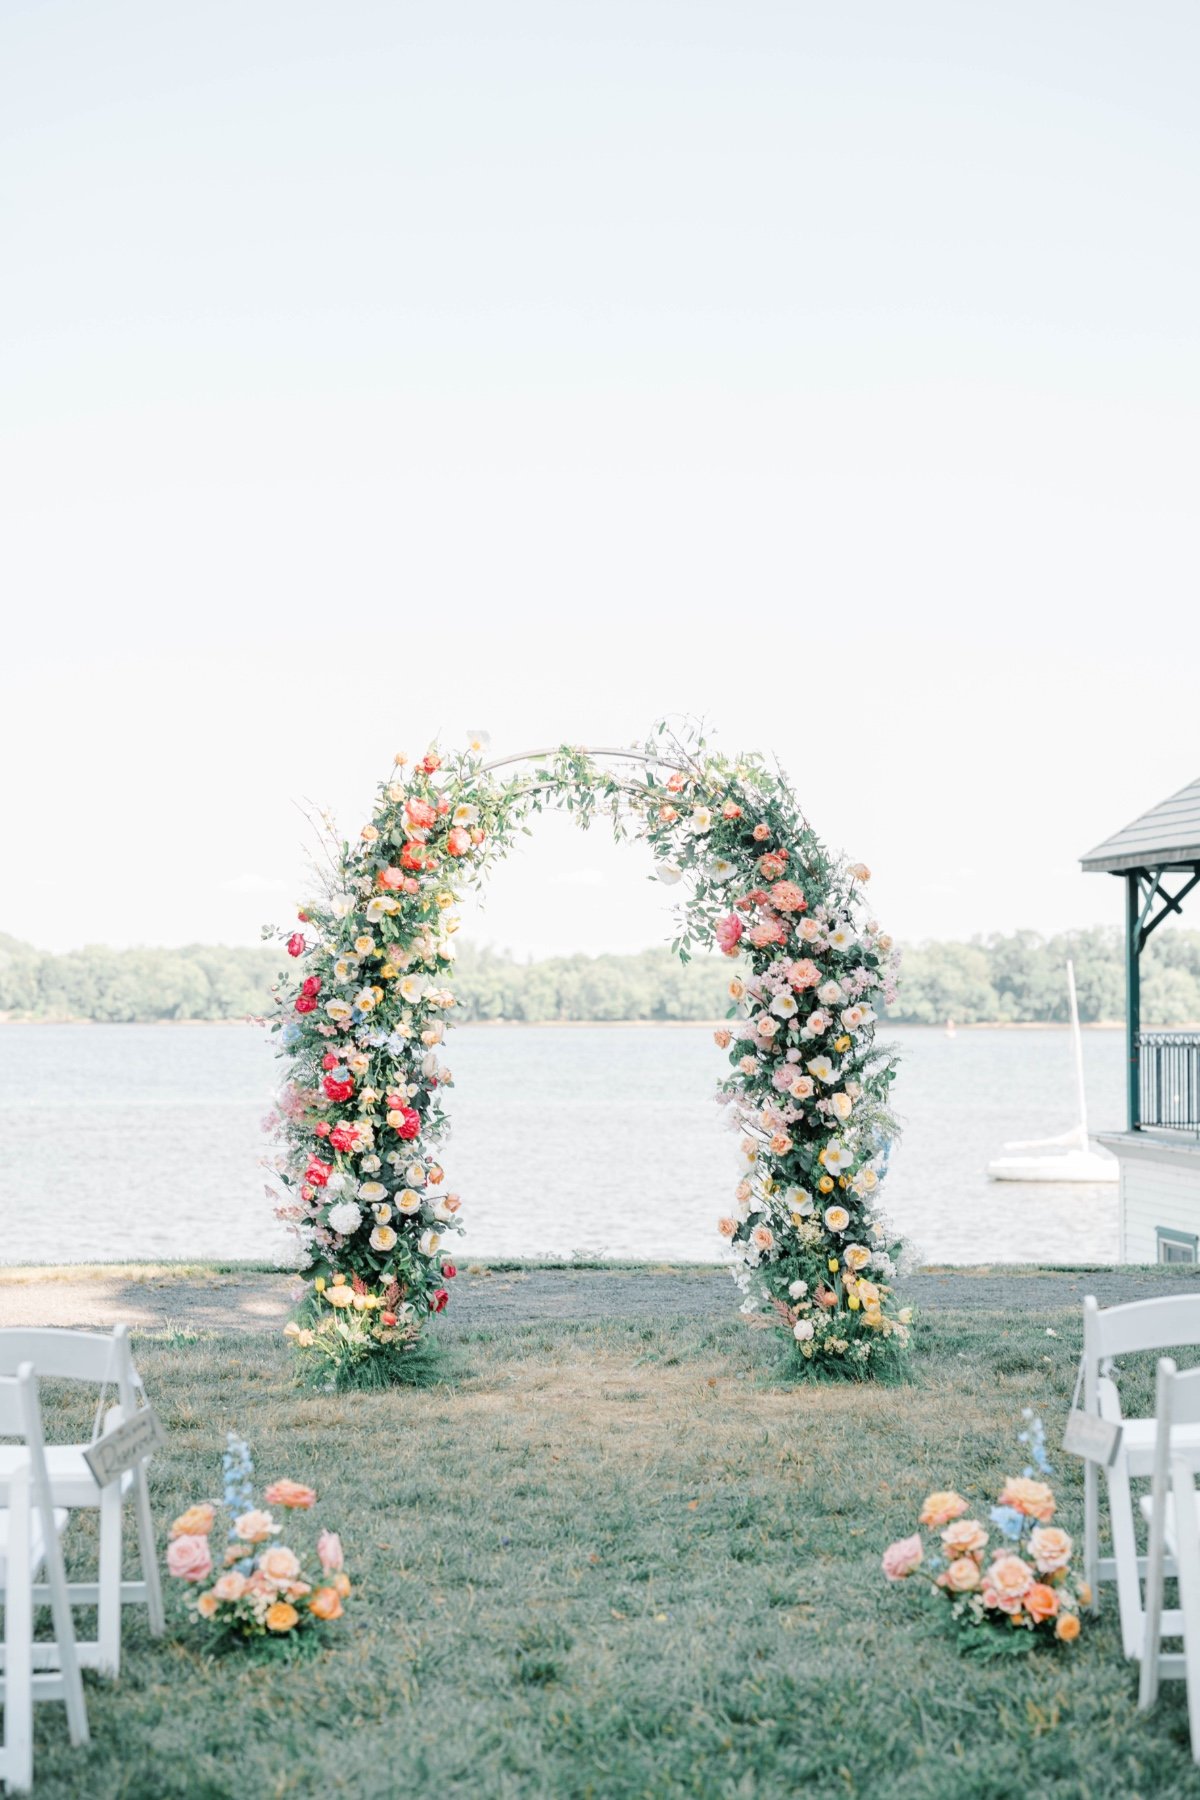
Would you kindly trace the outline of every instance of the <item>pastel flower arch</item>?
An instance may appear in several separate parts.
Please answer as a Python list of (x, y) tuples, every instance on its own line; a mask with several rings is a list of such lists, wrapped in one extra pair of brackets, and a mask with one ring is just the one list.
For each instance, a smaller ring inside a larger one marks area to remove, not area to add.
[(729, 1022), (714, 1034), (730, 1065), (717, 1094), (740, 1138), (742, 1174), (720, 1229), (750, 1323), (777, 1327), (808, 1369), (863, 1377), (894, 1361), (908, 1338), (908, 1314), (895, 1306), (892, 1285), (900, 1247), (877, 1199), (896, 1125), (888, 1104), (896, 1058), (875, 1046), (876, 1003), (894, 994), (896, 958), (890, 939), (862, 913), (867, 869), (831, 856), (812, 830), (783, 775), (755, 754), (731, 758), (711, 750), (702, 736), (659, 729), (641, 749), (594, 751), (566, 747), (488, 763), (482, 735), (460, 753), (397, 759), (356, 842), (338, 842), (327, 831), (324, 881), (285, 940), (296, 974), (279, 984), (274, 1025), (289, 1072), (278, 1101), (277, 1212), (298, 1232), (312, 1280), (301, 1316), (286, 1328), (307, 1360), (339, 1382), (390, 1380), (429, 1317), (448, 1303), (461, 1205), (437, 1157), (453, 1075), (443, 1059), (451, 1010), (455, 905), (508, 849), (532, 812), (562, 805), (587, 825), (598, 814), (651, 847), (660, 879), (682, 889), (674, 948), (685, 961), (695, 946), (715, 945), (731, 959)]

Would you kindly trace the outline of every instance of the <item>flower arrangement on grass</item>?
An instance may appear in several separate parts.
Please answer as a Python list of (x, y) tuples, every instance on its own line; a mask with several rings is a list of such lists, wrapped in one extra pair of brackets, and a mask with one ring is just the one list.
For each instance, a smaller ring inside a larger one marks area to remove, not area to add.
[(351, 1590), (338, 1534), (322, 1529), (311, 1551), (303, 1555), (279, 1540), (285, 1528), (270, 1509), (278, 1507), (293, 1517), (293, 1524), (317, 1504), (314, 1490), (285, 1477), (266, 1487), (261, 1508), (255, 1504), (252, 1461), (247, 1444), (230, 1432), (223, 1458), (226, 1546), (215, 1558), (210, 1539), (219, 1524), (219, 1508), (208, 1501), (191, 1506), (172, 1523), (166, 1559), (168, 1573), (185, 1585), (184, 1603), (191, 1621), (207, 1629), (206, 1648), (215, 1653), (239, 1645), (255, 1644), (267, 1650), (283, 1645), (290, 1649), (317, 1641), (323, 1627), (342, 1616), (344, 1602)]
[(1039, 1641), (1073, 1642), (1081, 1632), (1081, 1609), (1090, 1603), (1090, 1589), (1070, 1569), (1074, 1541), (1066, 1531), (1052, 1523), (1057, 1508), (1053, 1490), (1043, 1476), (1051, 1475), (1042, 1422), (1026, 1410), (1027, 1429), (1018, 1436), (1032, 1459), (1021, 1475), (1007, 1478), (988, 1517), (999, 1535), (994, 1539), (982, 1521), (969, 1517), (969, 1502), (952, 1489), (928, 1494), (919, 1514), (919, 1525), (937, 1536), (927, 1544), (920, 1531), (889, 1546), (882, 1559), (883, 1573), (894, 1583), (920, 1575), (940, 1602), (949, 1602), (949, 1614), (960, 1634), (960, 1647), (987, 1655), (1026, 1651)]
[(730, 1216), (720, 1223), (749, 1316), (785, 1331), (801, 1367), (863, 1376), (894, 1357), (907, 1338), (908, 1316), (891, 1304), (897, 1242), (878, 1206), (878, 1186), (895, 1126), (886, 1102), (895, 1065), (874, 1050), (875, 1001), (892, 992), (895, 958), (890, 938), (861, 914), (866, 868), (831, 857), (804, 818), (786, 781), (757, 755), (728, 758), (661, 728), (642, 750), (625, 754), (637, 771), (615, 770), (567, 746), (504, 782), (483, 764), (482, 734), (458, 755), (398, 756), (355, 843), (329, 838), (322, 894), (306, 903), (285, 942), (298, 974), (278, 988), (280, 1044), (291, 1070), (278, 1102), (280, 1213), (299, 1233), (313, 1280), (303, 1312), (287, 1329), (308, 1367), (334, 1386), (402, 1379), (425, 1320), (446, 1306), (454, 1273), (449, 1237), (461, 1228), (459, 1195), (447, 1189), (437, 1152), (452, 1075), (442, 1058), (450, 1013), (455, 905), (543, 805), (566, 805), (584, 825), (603, 812), (619, 836), (638, 836), (653, 848), (661, 881), (685, 884), (675, 949), (687, 961), (695, 944), (713, 943), (739, 963), (730, 983), (730, 1024), (716, 1033), (732, 1067), (719, 1093), (741, 1138), (744, 1171)]

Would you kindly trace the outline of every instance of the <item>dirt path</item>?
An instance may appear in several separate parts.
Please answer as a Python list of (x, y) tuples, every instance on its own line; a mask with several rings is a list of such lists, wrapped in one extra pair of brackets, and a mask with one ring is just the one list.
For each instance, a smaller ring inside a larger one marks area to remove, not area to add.
[[(0, 1271), (0, 1326), (45, 1325), (104, 1328), (122, 1320), (137, 1330), (254, 1333), (278, 1331), (289, 1316), (296, 1279), (291, 1275), (124, 1269)], [(726, 1272), (700, 1268), (653, 1266), (637, 1270), (555, 1269), (461, 1273), (454, 1285), (452, 1309), (445, 1324), (465, 1328), (526, 1320), (661, 1319), (670, 1315), (730, 1317), (738, 1297)], [(1196, 1273), (1153, 1268), (1132, 1270), (1045, 1270), (1008, 1268), (926, 1270), (902, 1283), (905, 1300), (923, 1307), (979, 1311), (1054, 1310), (1077, 1307), (1085, 1294), (1094, 1293), (1102, 1305), (1174, 1292), (1200, 1279)]]

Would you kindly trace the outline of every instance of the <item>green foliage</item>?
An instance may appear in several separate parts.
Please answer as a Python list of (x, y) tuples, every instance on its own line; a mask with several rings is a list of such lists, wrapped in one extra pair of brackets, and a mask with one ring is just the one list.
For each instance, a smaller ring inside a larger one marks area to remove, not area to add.
[(106, 1023), (233, 1020), (264, 1014), (271, 1004), (271, 987), (283, 959), (274, 947), (187, 946), (179, 949), (143, 948), (120, 950), (95, 945), (60, 955), (45, 954), (11, 937), (0, 934), (0, 1014), (32, 1019), (82, 1019)]
[[(919, 1023), (1060, 1022), (1068, 1019), (1066, 961), (1074, 961), (1080, 1016), (1086, 1022), (1122, 1020), (1124, 1013), (1124, 939), (1120, 929), (1098, 927), (1045, 938), (1030, 929), (963, 942), (929, 942), (904, 949), (898, 1000), (886, 1009), (890, 1021)], [(1152, 936), (1142, 957), (1142, 1019), (1145, 1026), (1200, 1022), (1200, 932), (1165, 925)]]
[[(115, 950), (97, 945), (55, 957), (0, 933), (0, 1014), (33, 1019), (78, 1018), (107, 1022), (238, 1019), (267, 1013), (281, 955), (270, 947), (191, 946), (180, 949)], [(1124, 1007), (1123, 935), (1117, 928), (1096, 928), (1046, 937), (1032, 931), (906, 946), (898, 1000), (886, 1012), (895, 1024), (1062, 1022), (1067, 1016), (1065, 965), (1069, 955), (1074, 961), (1081, 1018), (1086, 1022), (1121, 1020)], [(728, 1011), (729, 962), (721, 956), (698, 954), (684, 965), (667, 945), (625, 955), (570, 955), (523, 962), (501, 950), (461, 943), (455, 970), (458, 1021), (698, 1021), (724, 1019)], [(1142, 958), (1142, 1015), (1147, 1027), (1200, 1021), (1200, 932), (1167, 925), (1153, 935)]]

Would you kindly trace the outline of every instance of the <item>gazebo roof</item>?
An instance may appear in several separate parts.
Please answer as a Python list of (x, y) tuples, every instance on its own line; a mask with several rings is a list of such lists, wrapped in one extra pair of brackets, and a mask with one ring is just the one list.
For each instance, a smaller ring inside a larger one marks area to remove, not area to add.
[(1085, 872), (1123, 872), (1136, 869), (1200, 868), (1200, 782), (1199, 778), (1134, 820), (1082, 858), (1081, 865)]

